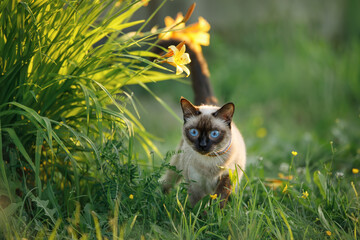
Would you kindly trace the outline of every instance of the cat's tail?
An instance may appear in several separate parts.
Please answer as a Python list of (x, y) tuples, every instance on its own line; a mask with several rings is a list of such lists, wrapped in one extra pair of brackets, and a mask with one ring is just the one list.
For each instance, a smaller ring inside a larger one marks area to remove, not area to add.
[[(190, 70), (191, 74), (190, 74), (192, 81), (192, 87), (194, 92), (194, 96), (195, 100), (194, 101), (195, 105), (199, 105), (203, 104), (210, 105), (217, 105), (218, 102), (215, 96), (214, 96), (212, 87), (209, 79), (210, 75), (207, 63), (201, 51), (195, 49), (191, 43), (186, 42), (186, 52), (189, 53), (191, 61), (190, 66)], [(171, 39), (167, 40), (162, 40), (156, 45), (166, 48), (171, 45), (177, 45), (182, 41), (177, 39)], [(153, 52), (160, 54), (163, 49), (156, 47), (153, 50)]]

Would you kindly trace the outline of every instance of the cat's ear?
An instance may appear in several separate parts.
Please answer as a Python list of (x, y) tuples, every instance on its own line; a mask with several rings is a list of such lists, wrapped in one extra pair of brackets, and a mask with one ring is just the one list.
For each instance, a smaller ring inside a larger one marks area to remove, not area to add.
[(200, 114), (199, 109), (195, 106), (189, 101), (186, 99), (182, 97), (181, 97), (180, 101), (183, 113), (184, 121), (186, 122), (190, 117), (195, 116), (199, 114)]
[(224, 105), (218, 110), (214, 113), (213, 112), (213, 116), (214, 116), (223, 120), (230, 126), (234, 112), (235, 108), (235, 105), (232, 103), (228, 103)]

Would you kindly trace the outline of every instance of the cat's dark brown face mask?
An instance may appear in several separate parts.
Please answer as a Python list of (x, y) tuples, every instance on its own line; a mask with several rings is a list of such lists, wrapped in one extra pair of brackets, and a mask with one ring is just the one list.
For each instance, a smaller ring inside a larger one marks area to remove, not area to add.
[(199, 120), (198, 120), (197, 124), (192, 125), (184, 127), (185, 134), (187, 138), (193, 145), (193, 149), (202, 154), (206, 154), (211, 152), (215, 149), (217, 145), (221, 143), (228, 131), (227, 129), (222, 129), (219, 127), (214, 125), (211, 118), (215, 118), (210, 116), (199, 116)]
[(214, 151), (224, 145), (224, 139), (230, 139), (229, 135), (231, 134), (231, 122), (234, 110), (234, 105), (231, 103), (226, 104), (222, 107), (214, 110), (210, 113), (206, 111), (200, 107), (192, 105), (187, 99), (181, 98), (181, 104), (184, 115), (184, 134), (186, 137), (186, 139), (193, 149), (201, 154), (205, 155)]

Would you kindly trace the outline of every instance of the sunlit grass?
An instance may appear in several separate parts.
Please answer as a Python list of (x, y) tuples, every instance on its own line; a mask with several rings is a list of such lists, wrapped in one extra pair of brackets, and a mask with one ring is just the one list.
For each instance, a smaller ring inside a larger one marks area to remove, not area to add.
[[(93, 200), (82, 206), (78, 204), (74, 212), (64, 219), (63, 232), (56, 227), (52, 230), (42, 229), (37, 235), (54, 235), (56, 230), (56, 237), (74, 236), (78, 239), (84, 236), (88, 239), (101, 238), (115, 239), (119, 238), (172, 239), (250, 239), (259, 238), (282, 239), (324, 239), (330, 235), (339, 239), (354, 239), (358, 233), (359, 225), (358, 218), (360, 209), (358, 191), (358, 176), (354, 174), (332, 174), (331, 169), (321, 168), (311, 174), (311, 178), (307, 179), (306, 175), (298, 173), (300, 159), (294, 159), (294, 165), (291, 173), (294, 177), (290, 179), (278, 178), (279, 184), (276, 188), (268, 186), (269, 178), (257, 176), (263, 167), (261, 162), (249, 166), (239, 188), (239, 192), (233, 195), (225, 209), (220, 209), (218, 200), (212, 200), (211, 206), (207, 204), (212, 196), (208, 196), (192, 210), (188, 205), (186, 190), (183, 185), (173, 191), (168, 195), (162, 195), (158, 182), (163, 168), (155, 168), (150, 171), (143, 171), (133, 164), (120, 165), (110, 154), (106, 158), (107, 180), (102, 187), (96, 187), (98, 192), (92, 196)], [(287, 190), (283, 191), (286, 184)]]

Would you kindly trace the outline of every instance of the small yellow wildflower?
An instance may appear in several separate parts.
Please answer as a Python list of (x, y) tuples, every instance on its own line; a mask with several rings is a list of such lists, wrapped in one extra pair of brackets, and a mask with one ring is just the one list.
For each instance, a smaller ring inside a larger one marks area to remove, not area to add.
[(309, 194), (306, 190), (304, 193), (303, 191), (302, 197), (303, 199), (307, 199), (309, 195)]
[(130, 194), (129, 197), (129, 199), (132, 199), (130, 200), (134, 199), (134, 195), (132, 194)]
[[(176, 67), (176, 75), (178, 75), (185, 71), (188, 77), (190, 75), (190, 71), (185, 65), (190, 63), (191, 61), (188, 53), (185, 53), (186, 48), (184, 43), (179, 50), (176, 46), (173, 45), (169, 46), (169, 48), (171, 52), (169, 52), (171, 56), (164, 61), (175, 67)], [(168, 54), (164, 55), (167, 56)], [(179, 46), (181, 43), (178, 45)]]
[(256, 132), (256, 136), (259, 138), (264, 138), (267, 134), (267, 129), (263, 127), (259, 128)]
[(288, 185), (286, 184), (282, 192), (282, 193), (286, 193), (288, 188)]
[(214, 200), (217, 198), (217, 194), (215, 193), (216, 194), (211, 195), (213, 194), (210, 194), (210, 198)]
[(326, 231), (326, 234), (329, 236), (331, 236), (332, 232), (331, 234), (331, 231)]
[(359, 173), (359, 169), (355, 168), (353, 168), (352, 171), (353, 174), (358, 174)]
[(293, 151), (291, 152), (293, 156), (296, 156), (298, 153), (295, 151)]

